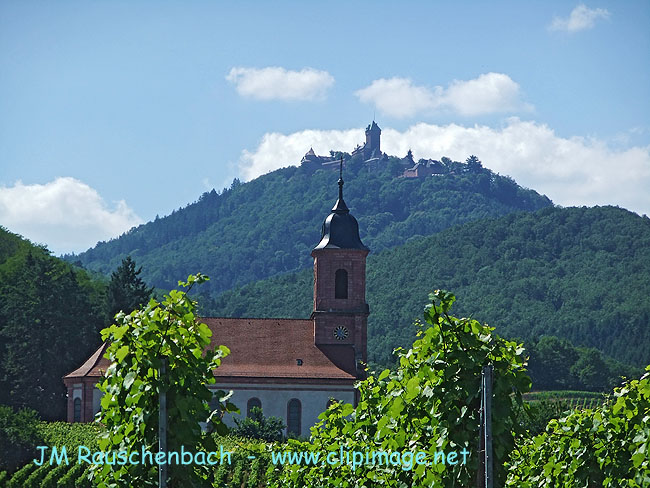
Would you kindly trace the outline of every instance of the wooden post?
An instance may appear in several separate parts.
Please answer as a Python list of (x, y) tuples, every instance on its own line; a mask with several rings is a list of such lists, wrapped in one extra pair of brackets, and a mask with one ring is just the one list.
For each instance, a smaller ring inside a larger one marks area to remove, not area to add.
[(167, 413), (166, 390), (165, 389), (166, 365), (167, 361), (166, 358), (162, 358), (159, 374), (159, 378), (161, 385), (159, 393), (159, 452), (165, 452), (164, 462), (159, 465), (159, 488), (167, 488), (167, 480), (168, 476), (167, 469)]
[(477, 457), (478, 459), (478, 465), (476, 475), (476, 488), (485, 488), (485, 443), (484, 426), (485, 424), (484, 419), (485, 407), (484, 409), (483, 380), (483, 372), (482, 372), (480, 388), (480, 407), (479, 412), (480, 416), (479, 423), (479, 433)]
[(491, 411), (492, 396), (493, 376), (493, 365), (491, 364), (483, 368), (482, 380), (483, 400), (484, 411), (483, 416), (484, 422), (484, 426), (483, 430), (484, 434), (485, 458), (484, 462), (485, 474), (485, 488), (493, 488), (494, 484), (493, 469), (492, 442), (492, 433), (491, 422), (492, 418)]

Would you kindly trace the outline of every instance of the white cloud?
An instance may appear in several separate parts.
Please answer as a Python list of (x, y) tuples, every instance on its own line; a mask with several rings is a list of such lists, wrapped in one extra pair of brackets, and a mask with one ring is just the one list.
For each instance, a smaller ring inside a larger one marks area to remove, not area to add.
[[(485, 166), (497, 172), (510, 175), (520, 184), (547, 195), (556, 203), (564, 206), (583, 205), (618, 205), (639, 213), (650, 213), (650, 147), (632, 147), (625, 149), (615, 149), (602, 140), (580, 137), (562, 138), (544, 124), (512, 118), (502, 128), (476, 125), (468, 127), (454, 124), (442, 126), (422, 123), (412, 126), (403, 132), (387, 128), (382, 131), (382, 150), (389, 154), (403, 156), (411, 148), (416, 158), (440, 159), (443, 155), (462, 162), (471, 154), (477, 155)], [(329, 149), (350, 151), (365, 139), (361, 128), (345, 131), (302, 131), (287, 135), (275, 133), (265, 135), (255, 151), (243, 151), (240, 166), (241, 175), (247, 180), (277, 168), (298, 163), (312, 144), (317, 154), (328, 154)]]
[(515, 112), (519, 110), (529, 110), (533, 107), (521, 101), (520, 86), (506, 74), (490, 72), (471, 80), (454, 80), (447, 89), (437, 86), (432, 88), (414, 85), (411, 80), (397, 77), (375, 80), (367, 87), (357, 91), (356, 94), (363, 103), (371, 103), (384, 114), (399, 118), (411, 117), (421, 113), (446, 112), (454, 112), (468, 116), (504, 112)]
[(283, 167), (297, 164), (311, 146), (318, 155), (328, 155), (330, 150), (350, 151), (365, 140), (364, 129), (353, 129), (349, 130), (306, 130), (287, 135), (279, 133), (268, 133), (264, 135), (257, 149), (253, 152), (243, 150), (240, 162), (240, 172), (243, 179), (247, 181), (273, 170)]
[(383, 145), (386, 151), (401, 154), (411, 147), (416, 157), (440, 157), (444, 155), (462, 161), (470, 154), (477, 154), (486, 166), (502, 174), (511, 175), (518, 183), (548, 195), (556, 203), (564, 206), (581, 205), (618, 205), (640, 213), (650, 214), (650, 196), (646, 189), (650, 187), (650, 147), (636, 147), (620, 150), (613, 149), (601, 140), (582, 137), (561, 138), (547, 125), (511, 118), (503, 128), (497, 129), (485, 126), (464, 127), (457, 125), (440, 126), (421, 124), (413, 126), (403, 133), (387, 130), (382, 133), (386, 141)]
[(598, 19), (605, 19), (609, 18), (610, 14), (608, 10), (600, 8), (590, 9), (585, 4), (580, 4), (573, 9), (568, 18), (555, 17), (549, 27), (550, 30), (565, 31), (571, 33), (593, 28)]
[(117, 202), (114, 209), (109, 209), (97, 191), (79, 180), (69, 177), (60, 177), (49, 183), (25, 185), (19, 181), (12, 187), (0, 187), (0, 223), (11, 231), (20, 234), (36, 243), (46, 244), (54, 253), (79, 252), (88, 249), (98, 241), (117, 236), (134, 226), (143, 223), (141, 219), (131, 210), (123, 200)]
[(374, 80), (368, 87), (359, 90), (355, 93), (359, 98), (361, 102), (374, 104), (376, 108), (385, 114), (399, 118), (411, 117), (420, 112), (435, 110), (441, 105), (442, 91), (441, 87), (430, 88), (414, 85), (410, 79), (394, 77), (395, 78)]
[(502, 112), (514, 112), (520, 110), (529, 111), (533, 107), (520, 101), (520, 86), (508, 76), (500, 73), (481, 74), (478, 78), (467, 81), (454, 81), (445, 92), (443, 99), (443, 103), (464, 115), (473, 115)]
[(334, 79), (328, 72), (306, 67), (300, 71), (292, 71), (279, 67), (269, 67), (258, 69), (254, 68), (234, 67), (225, 78), (235, 85), (238, 93), (242, 96), (262, 100), (321, 100), (325, 98), (327, 90), (334, 84)]

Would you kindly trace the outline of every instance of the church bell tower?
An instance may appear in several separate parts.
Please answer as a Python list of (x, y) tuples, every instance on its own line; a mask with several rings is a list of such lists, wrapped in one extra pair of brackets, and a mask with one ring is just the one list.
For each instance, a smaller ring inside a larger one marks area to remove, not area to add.
[(316, 346), (338, 351), (337, 356), (350, 358), (348, 362), (358, 378), (362, 378), (367, 360), (367, 318), (369, 314), (369, 308), (365, 298), (366, 260), (369, 250), (360, 240), (358, 222), (351, 214), (343, 199), (342, 161), (341, 162), (338, 199), (322, 225), (321, 240), (311, 253), (314, 259), (314, 305), (312, 316), (314, 323), (314, 340)]

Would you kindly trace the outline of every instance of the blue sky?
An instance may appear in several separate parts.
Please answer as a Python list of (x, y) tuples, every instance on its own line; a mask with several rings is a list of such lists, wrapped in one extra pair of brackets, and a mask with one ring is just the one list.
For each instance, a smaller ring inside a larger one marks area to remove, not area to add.
[(0, 2), (0, 224), (35, 241), (47, 244), (56, 253), (81, 250), (197, 199), (203, 191), (226, 186), (236, 177), (247, 180), (276, 168), (297, 163), (311, 145), (321, 155), (331, 149), (350, 150), (363, 141), (363, 129), (374, 117), (382, 128), (382, 150), (401, 156), (412, 147), (415, 157), (463, 159), (476, 153), (486, 166), (548, 196), (561, 206), (611, 204), (650, 215), (650, 1), (608, 2), (499, 1), (491, 2), (374, 2), (61, 1), (57, 2), (9, 1)]

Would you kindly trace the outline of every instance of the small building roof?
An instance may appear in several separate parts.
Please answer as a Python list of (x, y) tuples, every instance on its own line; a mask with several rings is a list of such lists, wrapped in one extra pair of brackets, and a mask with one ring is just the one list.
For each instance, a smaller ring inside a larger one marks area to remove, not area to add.
[(108, 343), (104, 342), (82, 365), (82, 366), (65, 376), (64, 379), (80, 378), (87, 377), (102, 377), (110, 365), (110, 361), (104, 357)]

